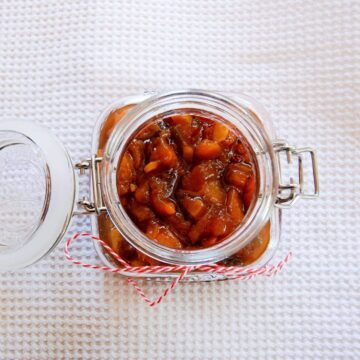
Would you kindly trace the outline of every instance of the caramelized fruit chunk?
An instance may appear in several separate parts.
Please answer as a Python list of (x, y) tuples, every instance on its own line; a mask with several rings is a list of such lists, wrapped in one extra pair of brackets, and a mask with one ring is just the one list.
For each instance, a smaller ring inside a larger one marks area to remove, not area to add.
[(193, 168), (191, 172), (182, 177), (181, 181), (182, 183), (182, 187), (184, 190), (188, 190), (194, 192), (198, 192), (202, 190), (205, 185), (206, 178), (206, 174), (204, 173), (203, 172), (201, 167), (197, 166)]
[(171, 196), (172, 188), (171, 183), (167, 182), (163, 179), (158, 178), (154, 177), (150, 179), (150, 188), (151, 190), (150, 201), (154, 209), (159, 215), (168, 216), (175, 214), (176, 210), (175, 203), (169, 199), (170, 194)]
[(208, 231), (212, 236), (217, 237), (221, 237), (227, 234), (228, 232), (228, 228), (227, 219), (225, 215), (220, 213), (217, 217), (212, 218), (208, 226)]
[(201, 199), (195, 199), (187, 197), (182, 200), (182, 204), (185, 209), (187, 212), (192, 218), (197, 219), (201, 217), (206, 211), (206, 207), (204, 203)]
[(247, 265), (252, 263), (258, 259), (265, 251), (268, 245), (270, 238), (270, 222), (268, 222), (260, 232), (257, 237), (242, 249), (238, 253), (233, 256), (240, 260), (242, 265)]
[(144, 161), (144, 142), (140, 140), (136, 139), (135, 139), (133, 140), (132, 140), (128, 147), (129, 152), (133, 158), (134, 166), (136, 170), (140, 170), (142, 168)]
[(154, 212), (148, 207), (148, 206), (137, 203), (136, 201), (132, 199), (126, 206), (126, 209), (128, 209), (130, 213), (136, 221), (140, 223), (146, 221), (148, 221), (154, 218), (155, 216)]
[(151, 222), (148, 226), (146, 233), (147, 236), (161, 245), (172, 248), (176, 249), (180, 249), (182, 248), (182, 244), (181, 243), (178, 239), (169, 229), (164, 226), (161, 226), (159, 223), (155, 222)]
[(236, 134), (234, 132), (230, 131), (228, 134), (228, 135), (221, 143), (222, 147), (229, 150), (229, 148), (230, 150), (235, 142), (236, 142), (237, 138)]
[[(170, 144), (168, 138), (168, 134), (163, 132), (154, 142), (154, 147), (150, 158), (151, 162), (147, 164), (144, 170), (148, 173), (148, 172), (162, 168), (166, 169), (171, 168), (176, 168), (178, 161), (177, 156), (174, 149)], [(150, 164), (154, 164), (151, 170), (145, 170)]]
[(118, 191), (120, 196), (126, 194), (131, 191), (130, 186), (132, 184), (135, 182), (136, 172), (135, 173), (134, 163), (133, 159), (128, 151), (126, 151), (122, 158), (117, 174), (117, 185)]
[(251, 176), (247, 181), (245, 188), (244, 195), (243, 197), (244, 201), (245, 208), (246, 210), (250, 208), (251, 203), (254, 198), (255, 190), (255, 180), (254, 176)]
[(238, 192), (234, 188), (230, 188), (227, 194), (227, 201), (226, 203), (227, 207), (227, 211), (232, 219), (236, 225), (240, 224), (245, 216), (243, 208), (243, 204), (240, 197)]
[(212, 139), (217, 142), (221, 142), (226, 140), (230, 132), (230, 131), (228, 127), (222, 124), (218, 123), (215, 123), (213, 127)]
[(253, 170), (251, 166), (244, 163), (233, 163), (228, 166), (226, 173), (226, 179), (229, 184), (234, 186), (238, 188), (238, 189), (242, 191), (247, 183), (248, 179), (252, 174)]
[(174, 138), (175, 139), (183, 143), (190, 144), (188, 145), (193, 145), (197, 143), (200, 139), (201, 134), (202, 130), (202, 127), (197, 124), (197, 123), (193, 121), (190, 123), (179, 123), (175, 126), (171, 126), (170, 129)]
[(161, 167), (161, 161), (159, 160), (155, 160), (157, 161), (152, 161), (147, 164), (144, 168), (144, 172), (147, 173), (153, 172)]
[(149, 184), (148, 181), (143, 181), (140, 186), (139, 185), (135, 191), (134, 197), (139, 203), (146, 204), (149, 202), (150, 196)]
[(252, 162), (250, 153), (246, 146), (245, 147), (244, 143), (239, 140), (237, 144), (235, 145), (234, 150), (240, 157), (239, 159), (245, 162), (250, 164)]
[(193, 225), (192, 226), (188, 234), (189, 239), (191, 244), (196, 244), (202, 238), (207, 238), (209, 234), (208, 230), (207, 232), (207, 227), (209, 223), (211, 217), (210, 216), (210, 210)]
[(150, 123), (145, 126), (137, 133), (136, 138), (138, 139), (145, 140), (150, 138), (154, 136), (160, 132), (161, 130), (161, 129), (158, 123)]
[(217, 179), (221, 177), (222, 168), (222, 164), (214, 161), (205, 161), (193, 167), (191, 171), (182, 177), (181, 182), (184, 190), (188, 190), (194, 192), (201, 192), (204, 188), (206, 182), (212, 180)]
[(206, 160), (215, 159), (220, 156), (222, 149), (220, 145), (217, 142), (209, 140), (203, 140), (196, 146), (195, 151), (195, 157), (200, 160)]
[(172, 115), (168, 120), (169, 124), (174, 125), (182, 124), (185, 125), (191, 126), (192, 124), (193, 116), (188, 114), (180, 114), (178, 115)]
[(221, 205), (225, 203), (226, 193), (221, 183), (218, 179), (211, 179), (213, 180), (208, 180), (205, 184), (203, 194), (205, 201), (209, 204)]
[(112, 225), (110, 228), (107, 240), (108, 245), (116, 252), (120, 252), (121, 249), (121, 245), (124, 240), (123, 238), (116, 228)]
[(103, 125), (101, 129), (99, 141), (99, 148), (101, 151), (104, 149), (108, 139), (110, 137), (111, 133), (115, 127), (118, 123), (133, 106), (134, 105), (129, 105), (111, 112), (107, 119), (107, 120)]
[(176, 207), (174, 203), (170, 200), (162, 198), (161, 198), (157, 195), (152, 195), (151, 198), (151, 205), (152, 203), (154, 209), (159, 215), (168, 216), (172, 215), (176, 213)]
[(189, 231), (191, 226), (191, 222), (185, 219), (184, 215), (180, 212), (178, 211), (174, 214), (169, 216), (165, 219), (167, 224), (172, 231), (185, 243), (187, 242), (187, 235)]

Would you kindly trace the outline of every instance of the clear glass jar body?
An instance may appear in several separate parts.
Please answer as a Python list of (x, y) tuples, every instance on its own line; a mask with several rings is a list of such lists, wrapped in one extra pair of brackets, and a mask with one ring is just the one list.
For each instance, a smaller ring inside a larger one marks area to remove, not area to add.
[[(110, 113), (128, 105), (135, 105), (113, 131), (106, 146), (100, 171), (104, 201), (112, 221), (120, 231), (121, 235), (137, 249), (154, 258), (163, 262), (172, 264), (193, 265), (217, 262), (228, 257), (247, 244), (254, 238), (264, 224), (270, 219), (271, 223), (271, 230), (270, 241), (265, 251), (258, 260), (244, 268), (244, 274), (248, 268), (259, 268), (268, 263), (276, 251), (280, 238), (280, 209), (275, 206), (279, 183), (279, 171), (278, 164), (273, 147), (275, 136), (270, 118), (264, 109), (254, 101), (246, 96), (230, 94), (226, 95), (218, 93), (194, 90), (184, 90), (175, 92), (156, 94), (148, 94), (123, 98), (109, 106), (100, 116), (94, 130), (93, 139), (93, 153), (97, 153), (99, 146), (99, 139), (101, 130)], [(244, 224), (215, 248), (205, 249), (198, 251), (175, 251), (155, 244), (148, 239), (136, 227), (127, 216), (119, 201), (115, 184), (116, 171), (117, 163), (129, 138), (139, 126), (155, 115), (171, 110), (184, 108), (199, 109), (214, 113), (224, 118), (238, 128), (244, 135), (249, 142), (257, 158), (260, 182), (258, 199)], [(188, 275), (186, 279), (204, 281), (227, 278), (222, 275), (197, 272)], [(114, 266), (114, 262), (101, 246), (96, 245), (97, 252), (104, 263), (110, 266)], [(162, 274), (147, 274), (145, 278), (171, 278), (179, 275), (175, 273), (166, 273)], [(92, 228), (94, 233), (98, 235), (98, 225), (96, 217), (92, 217)], [(130, 276), (145, 276), (130, 272), (124, 274)]]
[[(319, 182), (315, 150), (308, 148), (298, 148), (276, 139), (270, 118), (263, 107), (245, 95), (229, 94), (199, 90), (183, 90), (164, 93), (156, 93), (125, 97), (110, 105), (100, 116), (93, 132), (92, 156), (74, 165), (66, 149), (49, 131), (30, 122), (21, 120), (0, 122), (0, 159), (3, 169), (0, 173), (2, 205), (0, 216), (3, 221), (3, 235), (0, 239), (0, 272), (22, 268), (33, 264), (51, 251), (61, 239), (69, 226), (72, 216), (91, 215), (93, 234), (99, 234), (98, 215), (104, 217), (111, 228), (137, 250), (161, 263), (181, 265), (198, 265), (219, 263), (225, 266), (248, 264), (244, 262), (232, 264), (233, 255), (247, 246), (262, 229), (263, 225), (270, 221), (270, 233), (256, 257), (251, 257), (251, 264), (236, 269), (245, 275), (249, 268), (256, 269), (265, 266), (274, 255), (279, 243), (280, 235), (281, 209), (290, 207), (298, 198), (317, 198), (319, 194)], [(121, 205), (116, 184), (116, 170), (125, 146), (142, 124), (165, 112), (188, 109), (214, 114), (216, 118), (237, 128), (255, 155), (257, 195), (248, 209), (243, 221), (236, 230), (221, 242), (205, 249), (187, 250), (170, 249), (156, 243), (145, 236), (128, 217)], [(88, 196), (78, 199), (78, 182), (77, 169), (82, 176), (88, 172), (91, 180)], [(281, 159), (285, 154), (288, 164), (294, 164), (297, 170), (295, 177), (289, 176), (284, 182), (280, 175)], [(121, 271), (125, 276), (165, 279), (179, 276), (176, 272), (144, 275), (134, 272)], [(187, 280), (204, 280), (225, 279), (225, 275), (193, 272), (187, 275)], [(116, 261), (96, 242), (96, 250), (104, 263), (111, 267), (117, 267)], [(122, 114), (117, 125), (107, 129), (106, 136), (102, 136), (112, 113), (120, 108)], [(19, 222), (17, 227), (7, 225), (11, 216)], [(6, 235), (9, 230), (16, 234), (14, 244)], [(312, 171), (305, 172), (306, 159), (310, 159)], [(27, 200), (31, 213), (18, 204)], [(29, 190), (28, 176), (35, 178)], [(26, 194), (18, 195), (16, 185)], [(18, 159), (15, 147), (23, 153)], [(29, 220), (24, 218), (24, 213), (31, 216)], [(22, 187), (23, 179), (27, 184)], [(309, 180), (313, 185), (308, 187)]]

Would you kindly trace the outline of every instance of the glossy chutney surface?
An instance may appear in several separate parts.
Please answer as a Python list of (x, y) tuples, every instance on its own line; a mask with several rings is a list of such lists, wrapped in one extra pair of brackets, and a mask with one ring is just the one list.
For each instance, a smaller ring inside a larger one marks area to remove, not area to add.
[[(246, 140), (236, 128), (210, 113), (189, 111), (184, 109), (180, 112), (167, 114), (151, 119), (132, 136), (119, 162), (117, 173), (117, 186), (120, 199), (124, 208), (137, 227), (152, 240), (164, 246), (179, 249), (194, 250), (212, 246), (228, 237), (242, 222), (256, 195), (257, 174), (255, 157)], [(102, 215), (99, 219), (100, 234), (121, 256), (134, 265), (155, 265), (159, 262), (139, 252), (123, 239), (106, 215)], [(253, 241), (225, 262), (235, 263), (246, 265), (256, 260), (266, 250), (270, 235), (270, 224), (267, 224)], [(101, 131), (99, 145), (100, 155), (113, 128), (129, 108), (127, 107), (111, 113)]]

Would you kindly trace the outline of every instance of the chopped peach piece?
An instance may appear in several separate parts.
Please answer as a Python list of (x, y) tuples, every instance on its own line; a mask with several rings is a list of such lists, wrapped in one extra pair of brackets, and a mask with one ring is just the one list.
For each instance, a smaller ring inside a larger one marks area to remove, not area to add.
[(212, 218), (210, 222), (208, 227), (208, 231), (214, 236), (217, 237), (225, 235), (227, 231), (227, 224), (226, 219), (223, 218), (223, 216), (219, 216), (219, 217)]
[(138, 140), (139, 139), (144, 140), (149, 139), (154, 136), (161, 131), (161, 129), (158, 123), (152, 123), (145, 125), (138, 133), (136, 136)]
[(171, 248), (177, 249), (181, 249), (182, 248), (182, 244), (176, 236), (169, 230), (165, 228), (164, 228), (160, 230), (159, 234), (155, 240), (155, 241), (164, 246)]
[(269, 243), (270, 237), (270, 220), (263, 228), (260, 232), (256, 238), (243, 248), (237, 253), (236, 253), (235, 257), (241, 259), (242, 265), (248, 265), (252, 263), (258, 259), (265, 251)]
[(251, 203), (254, 198), (255, 188), (255, 177), (253, 176), (251, 176), (248, 180), (246, 184), (245, 189), (243, 196), (244, 203), (246, 210), (250, 207)]
[(230, 171), (227, 175), (227, 180), (229, 183), (230, 184), (235, 186), (240, 189), (243, 189), (247, 181), (247, 175), (241, 172), (234, 171)]
[(193, 138), (195, 131), (196, 133), (197, 128), (195, 128), (188, 124), (178, 124), (172, 128), (172, 132), (177, 139), (183, 144), (188, 144), (190, 145), (194, 143)]
[(139, 169), (143, 166), (144, 158), (144, 145), (143, 141), (136, 139), (135, 139), (129, 144), (128, 149), (134, 161), (134, 165), (135, 169)]
[(213, 180), (205, 182), (205, 188), (204, 186), (203, 196), (206, 201), (211, 204), (215, 204), (220, 205), (224, 203), (225, 202), (226, 194), (224, 189), (219, 180)]
[(156, 177), (154, 176), (149, 179), (149, 185), (151, 192), (151, 196), (155, 196), (161, 198), (166, 198), (170, 197), (173, 191), (173, 184), (174, 176), (168, 173), (167, 175), (163, 174), (163, 177)]
[(226, 174), (226, 179), (229, 184), (233, 185), (239, 189), (239, 190), (243, 190), (246, 184), (248, 179), (252, 174), (252, 167), (248, 165), (240, 163), (236, 163), (234, 164), (230, 164), (228, 167)]
[(220, 142), (225, 141), (229, 134), (229, 128), (226, 126), (219, 123), (215, 123), (214, 127), (213, 125), (213, 130), (212, 139), (217, 142)]
[(182, 200), (182, 204), (185, 209), (189, 214), (189, 215), (195, 219), (197, 219), (203, 215), (206, 211), (206, 207), (203, 201), (199, 199), (185, 198)]
[(138, 187), (137, 188), (134, 195), (135, 199), (140, 203), (145, 204), (149, 202), (149, 194), (150, 196), (149, 189), (149, 185), (147, 181), (145, 182), (144, 182)]
[(208, 160), (217, 158), (221, 153), (222, 148), (221, 147), (218, 143), (210, 140), (203, 140), (196, 146), (195, 151), (195, 157), (201, 160)]
[(234, 149), (237, 154), (239, 154), (243, 161), (248, 162), (246, 163), (251, 163), (251, 158), (249, 150), (247, 149), (243, 143), (239, 140), (239, 142), (235, 145)]
[(171, 230), (172, 230), (178, 235), (185, 240), (186, 240), (187, 234), (188, 233), (191, 226), (191, 222), (186, 220), (181, 212), (176, 212), (176, 213), (167, 217), (166, 216), (166, 221), (168, 224)]
[(152, 153), (150, 158), (151, 162), (158, 161), (160, 162), (160, 166), (164, 168), (175, 168), (178, 162), (177, 156), (173, 147), (169, 143), (167, 139), (165, 133), (164, 135), (159, 137), (155, 143), (155, 146)]
[(159, 223), (153, 222), (151, 223), (150, 223), (147, 229), (146, 234), (147, 236), (161, 245), (172, 248), (176, 249), (180, 249), (182, 248), (182, 244), (176, 236), (167, 228), (158, 224)]
[(191, 191), (198, 192), (202, 191), (204, 187), (206, 182), (216, 178), (221, 174), (222, 167), (218, 165), (216, 161), (205, 161), (195, 166), (194, 166), (190, 173), (186, 174), (182, 179), (182, 185), (185, 190), (189, 190)]
[(121, 235), (117, 229), (112, 223), (108, 217), (108, 215), (102, 214), (99, 218), (99, 233), (101, 238), (117, 253), (127, 261), (136, 257), (136, 251)]
[(142, 222), (147, 221), (152, 219), (156, 216), (155, 215), (151, 209), (149, 207), (142, 204), (136, 203), (134, 200), (132, 203), (128, 205), (129, 210), (134, 217), (135, 217), (138, 222)]
[(241, 199), (237, 191), (233, 188), (232, 188), (228, 191), (227, 195), (227, 199), (226, 203), (227, 207), (227, 211), (229, 214), (231, 218), (236, 224), (237, 225), (241, 223), (245, 215), (243, 209), (243, 205), (241, 201)]
[(191, 126), (192, 125), (192, 121), (193, 119), (192, 115), (186, 114), (180, 114), (178, 115), (173, 115), (172, 114), (170, 123), (173, 125), (183, 124)]
[(118, 190), (120, 195), (123, 195), (129, 192), (130, 192), (130, 185), (135, 179), (136, 174), (135, 171), (133, 160), (131, 156), (128, 151), (126, 151), (122, 158), (119, 169), (118, 170), (117, 182)]
[(228, 135), (225, 140), (224, 139), (221, 143), (221, 145), (226, 148), (231, 148), (237, 139), (236, 133), (233, 131), (229, 131)]
[(159, 160), (155, 161), (152, 161), (147, 164), (144, 168), (144, 172), (147, 173), (149, 173), (160, 168), (161, 164), (161, 161)]
[(182, 178), (182, 185), (185, 190), (196, 191), (194, 192), (200, 191), (202, 190), (205, 184), (206, 178), (205, 180), (205, 175), (202, 171), (201, 166), (197, 166), (193, 168), (191, 172), (186, 175)]
[(117, 227), (111, 226), (107, 240), (108, 245), (116, 252), (120, 252), (119, 251), (121, 248), (121, 244), (124, 239), (116, 228)]
[(167, 199), (162, 199), (155, 195), (156, 196), (151, 196), (151, 203), (155, 211), (159, 214), (164, 216), (168, 216), (172, 215), (176, 213), (176, 209), (175, 204), (171, 201)]
[(206, 232), (206, 227), (208, 223), (208, 219), (209, 221), (207, 214), (204, 216), (193, 225), (190, 230), (188, 234), (189, 239), (193, 245), (194, 244), (197, 243), (205, 232)]
[(146, 230), (146, 234), (149, 238), (154, 239), (158, 236), (160, 229), (160, 224), (156, 221), (152, 221), (148, 223)]

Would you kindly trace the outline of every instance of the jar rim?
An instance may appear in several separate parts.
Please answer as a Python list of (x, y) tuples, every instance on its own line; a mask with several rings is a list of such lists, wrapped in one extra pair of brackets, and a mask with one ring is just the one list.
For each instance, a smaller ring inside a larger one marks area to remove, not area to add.
[[(136, 105), (125, 115), (115, 128), (108, 141), (105, 149), (101, 166), (101, 183), (104, 201), (111, 219), (123, 237), (132, 245), (140, 251), (153, 258), (165, 263), (185, 265), (194, 265), (217, 262), (234, 254), (251, 241), (265, 224), (268, 220), (275, 203), (278, 185), (278, 170), (274, 152), (269, 134), (263, 123), (262, 119), (251, 109), (247, 106), (248, 100), (243, 104), (219, 93), (201, 90), (186, 89), (161, 93), (157, 93)], [(259, 195), (251, 211), (246, 215), (245, 220), (234, 232), (217, 244), (207, 248), (191, 250), (172, 249), (159, 244), (148, 238), (132, 221), (121, 204), (117, 190), (116, 177), (118, 163), (128, 142), (140, 126), (155, 116), (171, 110), (185, 109), (203, 110), (218, 115), (239, 129), (248, 142), (255, 154), (258, 166), (259, 188)]]

